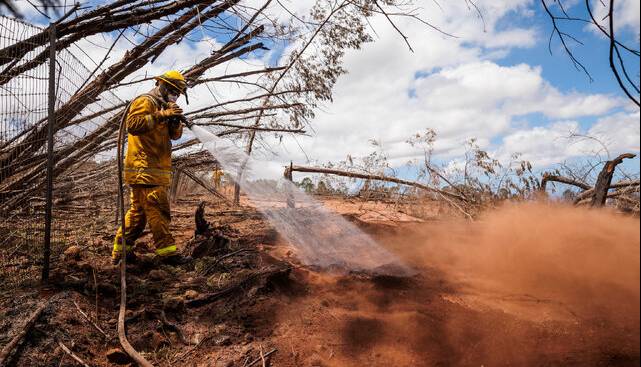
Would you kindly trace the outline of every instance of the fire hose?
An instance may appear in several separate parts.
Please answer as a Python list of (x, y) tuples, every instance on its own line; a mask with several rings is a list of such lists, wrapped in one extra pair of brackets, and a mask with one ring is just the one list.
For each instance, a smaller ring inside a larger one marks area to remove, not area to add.
[(126, 118), (132, 102), (130, 102), (125, 109), (121, 118), (119, 127), (117, 149), (118, 183), (118, 202), (120, 207), (121, 229), (122, 236), (121, 237), (120, 275), (120, 297), (121, 295), (117, 328), (119, 341), (124, 350), (139, 366), (146, 367), (152, 367), (154, 366), (132, 347), (127, 338), (125, 328), (126, 302), (127, 295), (126, 284), (126, 259), (127, 249), (125, 237), (126, 230), (124, 203), (123, 172), (123, 148), (126, 126)]
[[(131, 101), (125, 109), (122, 115), (119, 126), (117, 145), (118, 188), (118, 201), (120, 209), (121, 227), (121, 246), (122, 250), (120, 258), (120, 280), (121, 284), (120, 295), (121, 295), (118, 320), (118, 337), (121, 345), (124, 350), (139, 366), (146, 367), (154, 366), (132, 347), (127, 338), (125, 328), (126, 302), (127, 295), (126, 292), (126, 262), (127, 248), (125, 236), (126, 231), (126, 227), (124, 203), (123, 170), (123, 153), (124, 139), (126, 135), (126, 119), (131, 105)], [(181, 115), (170, 118), (168, 124), (178, 124), (182, 123), (189, 128), (193, 126), (192, 122), (188, 120), (185, 116)]]

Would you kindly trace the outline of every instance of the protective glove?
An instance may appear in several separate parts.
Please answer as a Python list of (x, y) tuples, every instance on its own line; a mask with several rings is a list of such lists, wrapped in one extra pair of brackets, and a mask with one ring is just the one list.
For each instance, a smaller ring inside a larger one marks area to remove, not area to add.
[(170, 129), (175, 129), (179, 128), (181, 121), (177, 118), (171, 118), (168, 120), (169, 122), (168, 124)]
[(169, 103), (167, 108), (158, 111), (154, 113), (154, 116), (157, 120), (162, 121), (166, 121), (170, 119), (172, 117), (178, 117), (182, 115), (183, 111), (178, 105), (173, 103)]

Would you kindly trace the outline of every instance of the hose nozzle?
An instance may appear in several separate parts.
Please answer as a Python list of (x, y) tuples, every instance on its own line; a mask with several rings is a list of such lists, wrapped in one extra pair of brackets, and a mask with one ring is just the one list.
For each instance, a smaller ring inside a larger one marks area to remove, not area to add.
[(184, 115), (177, 115), (172, 117), (169, 121), (172, 126), (176, 126), (181, 123), (188, 127), (189, 128), (191, 128), (194, 124), (191, 120), (187, 119)]
[(194, 126), (194, 123), (189, 119), (188, 119), (183, 115), (180, 116), (180, 121), (186, 126), (190, 129)]

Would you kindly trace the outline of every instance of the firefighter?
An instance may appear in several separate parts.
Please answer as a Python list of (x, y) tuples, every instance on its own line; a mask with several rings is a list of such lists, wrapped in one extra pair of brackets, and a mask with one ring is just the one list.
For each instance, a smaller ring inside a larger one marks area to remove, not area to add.
[[(130, 186), (130, 207), (125, 217), (125, 242), (127, 246), (128, 261), (135, 260), (133, 245), (148, 223), (153, 236), (155, 252), (165, 263), (178, 265), (191, 260), (177, 253), (175, 241), (169, 229), (170, 219), (170, 206), (168, 196), (168, 188), (170, 184), (172, 171), (171, 158), (171, 140), (178, 140), (182, 135), (183, 126), (179, 119), (184, 111), (175, 103), (182, 93), (187, 98), (186, 91), (187, 87), (185, 78), (180, 72), (173, 70), (154, 78), (156, 82), (155, 87), (149, 92), (134, 99), (129, 107), (125, 121), (128, 133), (127, 140), (127, 150), (124, 162), (124, 182)], [(122, 249), (122, 228), (118, 229), (113, 245), (112, 258), (114, 265), (119, 262)]]
[(214, 186), (216, 190), (220, 191), (222, 183), (222, 177), (224, 176), (224, 172), (221, 168), (217, 167), (213, 172), (213, 173), (212, 177)]

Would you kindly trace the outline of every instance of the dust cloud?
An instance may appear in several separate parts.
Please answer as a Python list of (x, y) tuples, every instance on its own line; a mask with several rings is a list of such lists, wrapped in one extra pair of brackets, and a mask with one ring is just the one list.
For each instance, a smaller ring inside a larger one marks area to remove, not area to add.
[(510, 297), (550, 303), (564, 304), (567, 310), (579, 317), (606, 317), (611, 321), (624, 322), (635, 321), (639, 325), (640, 249), (639, 220), (604, 210), (581, 209), (553, 204), (530, 203), (516, 205), (512, 204), (487, 213), (478, 223), (446, 222), (427, 224), (397, 235), (385, 241), (398, 253), (408, 261), (419, 267), (434, 267), (443, 270), (464, 287), (468, 286)]
[[(305, 296), (287, 300), (288, 308), (279, 317), (283, 348), (296, 349), (295, 356), (309, 356), (298, 360), (292, 365), (353, 366), (616, 366), (639, 366), (639, 319), (640, 253), (639, 219), (624, 216), (605, 210), (591, 210), (541, 203), (509, 204), (488, 212), (474, 223), (452, 220), (399, 226), (395, 231), (385, 228), (366, 226), (368, 232), (381, 244), (420, 272), (417, 276), (406, 278), (387, 276), (362, 277), (300, 271), (293, 276), (309, 287)], [(308, 341), (303, 345), (291, 342), (302, 338)]]

